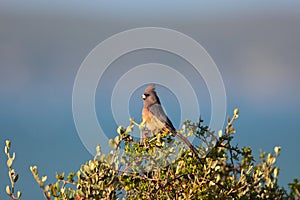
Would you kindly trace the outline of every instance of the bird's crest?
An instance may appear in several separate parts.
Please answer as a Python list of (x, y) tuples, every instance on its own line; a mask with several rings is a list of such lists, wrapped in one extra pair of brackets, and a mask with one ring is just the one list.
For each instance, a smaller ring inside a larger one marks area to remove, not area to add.
[(145, 93), (148, 93), (155, 92), (155, 84), (151, 84), (145, 89)]

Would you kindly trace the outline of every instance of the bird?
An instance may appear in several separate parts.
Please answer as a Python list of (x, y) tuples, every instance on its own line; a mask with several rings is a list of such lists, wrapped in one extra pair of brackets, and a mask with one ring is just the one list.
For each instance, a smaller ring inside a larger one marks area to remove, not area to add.
[(160, 100), (155, 90), (155, 86), (154, 84), (150, 84), (145, 90), (143, 95), (140, 97), (143, 99), (142, 120), (145, 125), (151, 133), (156, 133), (160, 131), (166, 131), (168, 132), (179, 139), (185, 143), (194, 154), (198, 157), (198, 153), (195, 148), (189, 141), (189, 140), (180, 133), (177, 132), (177, 131), (168, 117), (165, 113), (160, 101)]

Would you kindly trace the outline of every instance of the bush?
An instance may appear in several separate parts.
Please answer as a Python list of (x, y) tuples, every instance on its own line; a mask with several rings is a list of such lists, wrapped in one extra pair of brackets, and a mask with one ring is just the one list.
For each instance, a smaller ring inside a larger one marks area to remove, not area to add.
[[(168, 132), (162, 132), (155, 135), (146, 137), (140, 141), (136, 141), (131, 134), (137, 124), (131, 120), (128, 128), (119, 127), (117, 131), (119, 135), (109, 142), (112, 150), (108, 155), (102, 154), (100, 146), (96, 147), (97, 153), (93, 160), (86, 161), (77, 172), (72, 172), (67, 175), (63, 174), (56, 174), (57, 182), (50, 184), (46, 184), (47, 176), (40, 177), (36, 166), (30, 167), (31, 172), (43, 192), (46, 199), (74, 199), (78, 200), (97, 199), (215, 199), (300, 199), (300, 184), (297, 178), (293, 183), (289, 184), (290, 192), (278, 185), (279, 168), (274, 165), (280, 153), (280, 147), (275, 147), (273, 153), (262, 152), (259, 157), (259, 161), (255, 162), (250, 147), (240, 147), (231, 144), (235, 133), (233, 123), (238, 117), (238, 112), (236, 108), (232, 118), (228, 118), (227, 125), (223, 134), (220, 130), (218, 139), (207, 127), (202, 125), (203, 121), (201, 119), (196, 124), (186, 120), (180, 133), (186, 137), (193, 136), (201, 143), (196, 149), (199, 154), (195, 155), (183, 142), (175, 140)], [(18, 176), (11, 167), (13, 159), (9, 155), (9, 146), (7, 141), (6, 149), (11, 181), (11, 186), (7, 186), (7, 194), (13, 199), (20, 199), (20, 191), (15, 198), (14, 185)], [(143, 127), (139, 126), (141, 133), (144, 133)]]

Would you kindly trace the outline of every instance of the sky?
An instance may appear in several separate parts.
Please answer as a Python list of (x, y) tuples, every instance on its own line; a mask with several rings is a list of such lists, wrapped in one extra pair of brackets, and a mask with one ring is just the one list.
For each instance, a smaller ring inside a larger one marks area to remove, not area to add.
[[(72, 108), (72, 97), (76, 78), (85, 61), (89, 61), (89, 56), (104, 41), (114, 35), (133, 28), (156, 27), (172, 29), (193, 39), (203, 47), (206, 53), (203, 58), (210, 57), (217, 68), (223, 82), (226, 94), (226, 102), (219, 100), (220, 105), (226, 105), (226, 115), (231, 115), (235, 106), (241, 110), (235, 125), (237, 131), (234, 142), (242, 146), (251, 146), (256, 157), (262, 149), (270, 153), (275, 146), (281, 146), (282, 150), (277, 164), (280, 168), (279, 184), (286, 187), (295, 177), (300, 177), (300, 167), (298, 142), (300, 138), (298, 125), (300, 110), (300, 66), (300, 36), (300, 4), (294, 1), (221, 1), (202, 2), (190, 1), (184, 4), (179, 1), (154, 1), (148, 2), (132, 1), (115, 3), (100, 1), (87, 2), (83, 5), (80, 1), (65, 2), (53, 1), (46, 3), (31, 0), (26, 2), (8, 1), (1, 1), (0, 7), (0, 144), (4, 147), (6, 138), (12, 140), (12, 151), (17, 152), (14, 167), (20, 176), (16, 189), (23, 191), (23, 199), (43, 199), (42, 192), (32, 177), (29, 166), (38, 165), (40, 175), (47, 175), (51, 183), (55, 178), (55, 173), (76, 171), (80, 165), (93, 157), (86, 146), (94, 146), (83, 139), (87, 136), (78, 129)], [(189, 83), (194, 92), (199, 105), (201, 115), (208, 125), (210, 121), (212, 108), (218, 108), (219, 104), (212, 103), (211, 96), (216, 88), (210, 91), (204, 77), (192, 70), (192, 65), (180, 56), (166, 51), (150, 49), (141, 49), (120, 56), (106, 68), (100, 81), (96, 84), (94, 105), (98, 122), (108, 138), (114, 136), (117, 126), (114, 117), (126, 120), (127, 112), (137, 120), (141, 115), (142, 102), (139, 97), (148, 81), (158, 82), (157, 90), (166, 111), (177, 128), (181, 126), (180, 116), (185, 112), (189, 118), (197, 118), (197, 113), (189, 113), (195, 99), (188, 96), (179, 95), (181, 86), (173, 77), (183, 75)], [(158, 63), (170, 67), (165, 69), (176, 69), (179, 73), (160, 78), (162, 70), (155, 70), (151, 73), (142, 74), (134, 79), (127, 79), (134, 68), (149, 63)], [(0, 199), (7, 199), (4, 188), (9, 182), (6, 168), (5, 153), (0, 155)], [(115, 98), (119, 95), (113, 92), (115, 85), (134, 88), (123, 91), (124, 98)], [(117, 48), (108, 47), (106, 53), (114, 53)], [(92, 123), (87, 120), (85, 126), (88, 133)], [(97, 54), (99, 60), (105, 60), (104, 56)], [(89, 77), (79, 83), (85, 83), (90, 81)], [(95, 65), (99, 70), (105, 67)], [(171, 41), (175, 45), (180, 41)], [(87, 98), (83, 94), (82, 101)], [(166, 81), (170, 85), (163, 85)]]

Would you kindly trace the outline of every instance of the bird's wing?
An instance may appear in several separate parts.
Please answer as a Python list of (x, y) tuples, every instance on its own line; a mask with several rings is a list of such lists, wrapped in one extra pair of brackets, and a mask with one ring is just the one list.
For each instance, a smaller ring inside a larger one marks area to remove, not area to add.
[(166, 128), (167, 128), (171, 131), (175, 131), (176, 130), (173, 125), (172, 123), (166, 115), (161, 105), (157, 103), (155, 104), (154, 104), (149, 107), (149, 111), (155, 116), (164, 124), (165, 124)]
[(189, 140), (179, 133), (178, 134), (172, 123), (166, 115), (162, 107), (159, 103), (157, 103), (152, 105), (148, 108), (152, 115), (156, 116), (164, 125), (165, 123), (166, 128), (167, 128), (172, 132), (173, 136), (174, 136), (182, 140), (190, 149), (199, 159), (200, 163), (202, 163), (200, 156), (199, 158), (199, 153), (189, 141)]

